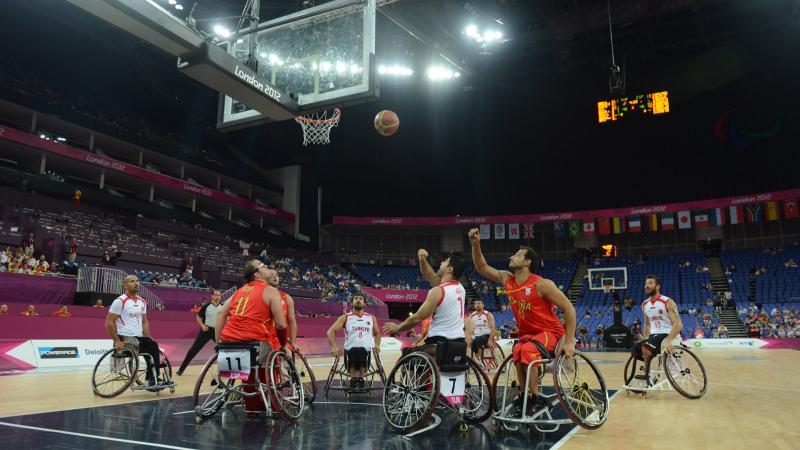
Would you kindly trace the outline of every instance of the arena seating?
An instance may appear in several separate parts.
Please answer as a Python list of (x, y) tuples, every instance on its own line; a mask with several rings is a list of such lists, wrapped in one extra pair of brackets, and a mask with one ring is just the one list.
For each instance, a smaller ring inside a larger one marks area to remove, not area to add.
[[(723, 267), (728, 268), (735, 267), (736, 270), (727, 275), (735, 301), (750, 301), (750, 281), (752, 276), (755, 282), (755, 295), (754, 299), (756, 303), (781, 302), (790, 299), (800, 299), (800, 267), (791, 267), (790, 260), (796, 263), (800, 260), (800, 245), (791, 245), (779, 248), (767, 248), (760, 250), (736, 250), (722, 252), (721, 259)], [(766, 269), (764, 274), (755, 274), (758, 269)]]

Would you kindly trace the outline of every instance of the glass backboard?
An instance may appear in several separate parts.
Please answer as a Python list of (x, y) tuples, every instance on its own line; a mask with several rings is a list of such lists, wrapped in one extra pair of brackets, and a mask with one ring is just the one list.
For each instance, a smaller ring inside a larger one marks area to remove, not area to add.
[[(254, 58), (258, 61), (257, 74), (297, 102), (299, 114), (339, 106), (377, 99), (374, 68), (375, 39), (375, 0), (337, 0), (260, 24), (254, 33), (245, 28), (228, 46), (227, 52), (242, 64), (248, 61), (250, 54), (250, 38), (256, 41)], [(262, 114), (246, 106), (247, 102), (222, 94), (218, 127), (223, 128), (259, 123), (269, 119)]]
[(588, 269), (589, 287), (590, 290), (603, 290), (604, 286), (609, 286), (613, 289), (618, 290), (622, 290), (627, 289), (627, 267), (607, 267), (605, 268), (592, 268)]

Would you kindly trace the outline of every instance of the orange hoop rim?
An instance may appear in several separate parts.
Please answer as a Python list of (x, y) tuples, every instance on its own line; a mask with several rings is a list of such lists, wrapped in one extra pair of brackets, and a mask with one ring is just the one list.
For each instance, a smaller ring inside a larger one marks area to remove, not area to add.
[(323, 124), (332, 122), (340, 120), (341, 111), (338, 107), (334, 109), (334, 113), (332, 117), (325, 119), (315, 119), (311, 117), (300, 115), (297, 116), (296, 119), (303, 122), (312, 123)]

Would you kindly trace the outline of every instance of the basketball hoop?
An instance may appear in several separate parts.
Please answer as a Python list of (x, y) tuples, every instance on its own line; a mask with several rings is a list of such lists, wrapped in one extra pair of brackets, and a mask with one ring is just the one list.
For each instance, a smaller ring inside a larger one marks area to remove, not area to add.
[(325, 110), (307, 115), (299, 115), (294, 120), (301, 125), (303, 132), (303, 146), (311, 144), (316, 145), (324, 145), (330, 143), (330, 132), (332, 128), (338, 125), (341, 116), (341, 112), (339, 108), (335, 108), (332, 112)]
[(607, 284), (603, 284), (602, 288), (605, 294), (609, 294), (610, 293), (612, 289), (612, 285)]

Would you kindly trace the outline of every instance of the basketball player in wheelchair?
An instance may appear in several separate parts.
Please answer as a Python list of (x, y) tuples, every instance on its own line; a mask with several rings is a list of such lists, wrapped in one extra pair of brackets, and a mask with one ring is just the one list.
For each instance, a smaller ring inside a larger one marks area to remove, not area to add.
[[(488, 264), (482, 254), (479, 230), (475, 228), (469, 231), (468, 236), (471, 242), (473, 262), (478, 273), (495, 282), (503, 284), (509, 297), (509, 303), (519, 326), (519, 339), (514, 344), (512, 352), (500, 365), (493, 380), (493, 394), (496, 400), (496, 409), (493, 416), (499, 430), (517, 430), (522, 425), (532, 427), (541, 432), (553, 432), (562, 425), (576, 424), (589, 429), (598, 428), (606, 421), (609, 403), (608, 393), (603, 377), (589, 358), (575, 349), (576, 314), (573, 306), (563, 293), (552, 281), (532, 273), (541, 266), (541, 260), (532, 248), (523, 246), (509, 258), (508, 270), (498, 270)], [(564, 419), (553, 415), (559, 403), (568, 417)], [(552, 386), (543, 386), (548, 368), (552, 371)], [(558, 319), (554, 306), (563, 312), (567, 329)]]
[[(661, 283), (655, 275), (648, 275), (645, 280), (645, 292), (648, 296), (641, 305), (645, 321), (644, 331), (645, 339), (635, 343), (624, 370), (626, 394), (632, 393), (644, 396), (649, 392), (668, 390), (670, 386), (684, 396), (691, 399), (700, 398), (705, 393), (707, 382), (705, 371), (701, 362), (689, 349), (680, 342), (680, 336), (683, 326), (675, 301), (660, 293)], [(656, 368), (651, 367), (656, 358)], [(661, 379), (661, 375), (666, 375), (666, 380)]]
[[(136, 276), (130, 275), (123, 280), (124, 293), (114, 300), (109, 308), (105, 324), (106, 331), (114, 343), (114, 348), (103, 354), (94, 367), (92, 378), (92, 387), (95, 395), (106, 398), (116, 397), (129, 387), (133, 390), (147, 390), (155, 393), (168, 388), (173, 393), (177, 385), (171, 380), (171, 367), (168, 360), (151, 336), (150, 325), (146, 315), (147, 307), (144, 299), (138, 295), (140, 283)], [(140, 371), (140, 359), (144, 360), (146, 367), (145, 371)]]
[(384, 415), (393, 429), (411, 436), (434, 428), (442, 422), (434, 412), (437, 408), (455, 411), (458, 415), (460, 431), (468, 431), (467, 422), (480, 423), (489, 417), (494, 403), (489, 379), (480, 364), (466, 355), (472, 336), (472, 321), (464, 316), (465, 289), (458, 280), (464, 274), (465, 264), (463, 258), (453, 255), (442, 262), (435, 274), (427, 263), (427, 252), (420, 251), (419, 256), (424, 275), (434, 286), (428, 293), (426, 299), (416, 312), (401, 324), (392, 323), (384, 326), (384, 332), (392, 335), (411, 329), (430, 316), (431, 320), (425, 345), (403, 349), (403, 354), (387, 378), (383, 399)]
[[(329, 374), (325, 389), (326, 397), (331, 389), (344, 391), (345, 398), (349, 400), (350, 394), (368, 394), (373, 390), (382, 390), (385, 382), (385, 375), (379, 355), (381, 338), (379, 325), (377, 320), (372, 314), (365, 312), (365, 295), (356, 292), (351, 298), (352, 312), (340, 316), (328, 330), (327, 335), (334, 361)], [(345, 335), (344, 349), (340, 350), (335, 340), (335, 333), (343, 328)]]
[(471, 357), (482, 364), (483, 368), (487, 370), (495, 370), (503, 360), (505, 356), (501, 348), (495, 343), (496, 328), (493, 314), (485, 310), (483, 301), (479, 298), (474, 300), (473, 305), (473, 311), (468, 315), (473, 324), (473, 338), (470, 347), (471, 353)]

